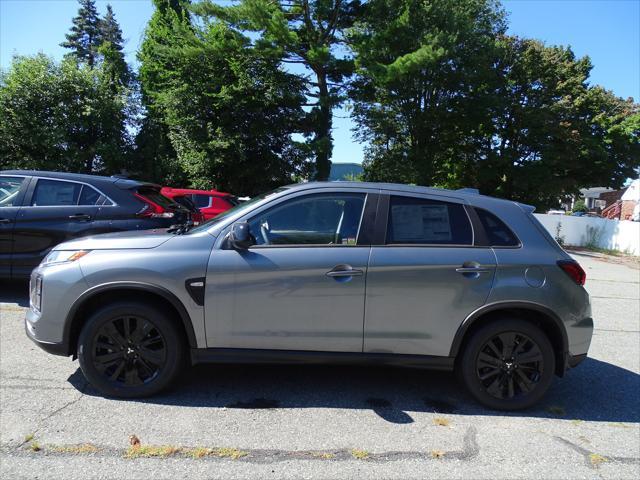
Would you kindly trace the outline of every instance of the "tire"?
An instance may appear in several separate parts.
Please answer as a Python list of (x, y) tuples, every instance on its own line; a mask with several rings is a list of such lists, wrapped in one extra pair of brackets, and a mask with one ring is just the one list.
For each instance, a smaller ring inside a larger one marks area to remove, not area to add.
[(473, 397), (484, 406), (498, 410), (518, 410), (530, 407), (542, 398), (552, 383), (555, 369), (555, 356), (553, 348), (547, 336), (536, 326), (524, 320), (503, 318), (492, 322), (473, 332), (462, 353), (461, 360), (457, 366), (459, 377)]
[(106, 396), (126, 398), (137, 398), (151, 396), (168, 387), (180, 372), (184, 364), (186, 350), (184, 336), (173, 318), (158, 308), (146, 303), (131, 301), (118, 301), (110, 304), (92, 314), (83, 327), (79, 336), (77, 350), (80, 367), (88, 382)]

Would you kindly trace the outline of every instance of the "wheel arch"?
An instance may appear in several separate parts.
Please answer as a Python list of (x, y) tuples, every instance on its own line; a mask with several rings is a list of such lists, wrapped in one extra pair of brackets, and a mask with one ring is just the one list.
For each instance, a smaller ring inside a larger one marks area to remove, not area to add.
[(86, 315), (93, 310), (98, 307), (98, 301), (132, 299), (138, 301), (152, 301), (157, 302), (176, 315), (184, 332), (190, 348), (197, 348), (197, 343), (195, 333), (190, 316), (183, 304), (172, 292), (160, 286), (139, 282), (114, 282), (96, 286), (86, 291), (75, 301), (66, 317), (64, 329), (64, 342), (67, 346), (68, 355), (76, 355), (77, 342), (82, 327), (87, 320)]
[(568, 356), (568, 338), (566, 330), (562, 321), (552, 310), (542, 305), (531, 302), (519, 301), (517, 302), (500, 302), (483, 306), (469, 315), (458, 328), (453, 341), (449, 356), (459, 358), (459, 354), (463, 349), (465, 344), (475, 331), (500, 316), (508, 315), (528, 321), (539, 327), (549, 339), (553, 347), (555, 355), (555, 373), (559, 376), (563, 376), (566, 369), (566, 364)]

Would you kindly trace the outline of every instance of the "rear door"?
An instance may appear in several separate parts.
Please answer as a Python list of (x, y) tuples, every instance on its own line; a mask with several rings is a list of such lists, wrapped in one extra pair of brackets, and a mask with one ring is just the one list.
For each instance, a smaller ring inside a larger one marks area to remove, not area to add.
[(14, 228), (16, 216), (21, 207), (22, 200), (29, 183), (30, 177), (12, 176), (0, 176), (0, 278), (7, 278), (11, 276), (11, 260), (14, 241)]
[(462, 201), (454, 198), (404, 195), (383, 196), (380, 201), (377, 245), (372, 247), (367, 276), (366, 311), (364, 335), (364, 351), (443, 356), (448, 356), (452, 340), (459, 326), (466, 316), (484, 304), (490, 292), (496, 267), (495, 256), (491, 248), (474, 246), (474, 233), (467, 209)]
[(64, 180), (38, 178), (27, 193), (25, 201), (16, 218), (14, 231), (13, 276), (28, 276), (50, 250), (56, 245), (69, 239), (90, 234), (98, 209), (97, 205), (104, 197), (94, 188), (87, 184)]

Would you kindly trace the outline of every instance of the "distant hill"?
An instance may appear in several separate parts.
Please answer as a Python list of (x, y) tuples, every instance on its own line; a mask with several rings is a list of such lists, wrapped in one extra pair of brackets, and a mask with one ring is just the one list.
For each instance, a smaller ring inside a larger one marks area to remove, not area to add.
[(341, 181), (352, 180), (359, 175), (363, 173), (363, 169), (361, 165), (357, 163), (332, 163), (331, 170), (329, 178), (330, 181)]

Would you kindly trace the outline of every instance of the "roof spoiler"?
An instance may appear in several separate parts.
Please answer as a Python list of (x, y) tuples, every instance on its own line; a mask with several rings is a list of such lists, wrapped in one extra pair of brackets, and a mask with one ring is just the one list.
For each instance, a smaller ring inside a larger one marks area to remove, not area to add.
[(466, 188), (462, 188), (455, 190), (458, 192), (464, 193), (473, 194), (479, 195), (480, 193), (478, 189), (477, 188), (473, 188), (465, 187)]
[(537, 207), (517, 202), (514, 202), (526, 213), (533, 213)]

